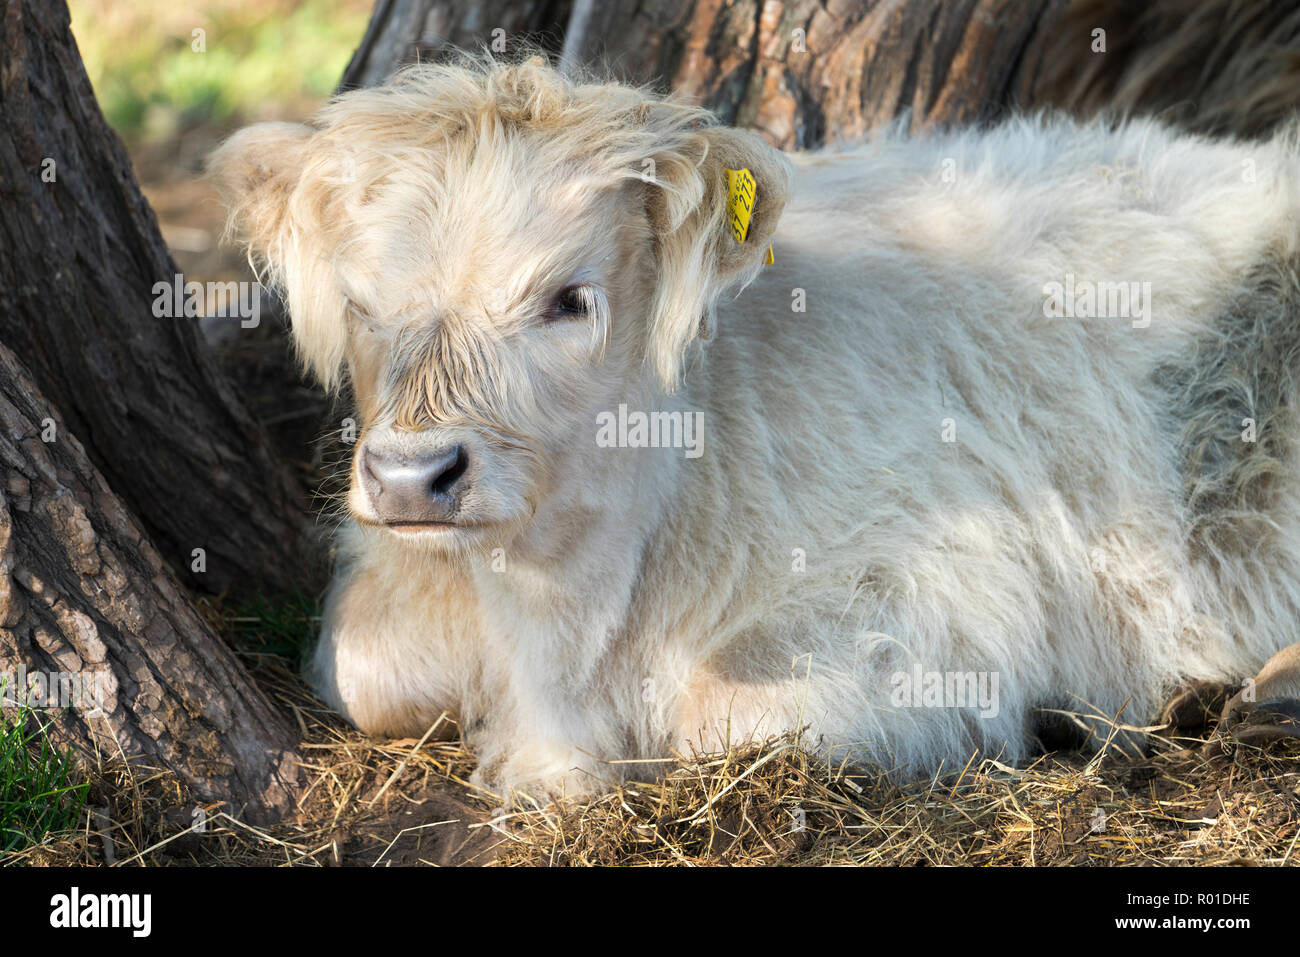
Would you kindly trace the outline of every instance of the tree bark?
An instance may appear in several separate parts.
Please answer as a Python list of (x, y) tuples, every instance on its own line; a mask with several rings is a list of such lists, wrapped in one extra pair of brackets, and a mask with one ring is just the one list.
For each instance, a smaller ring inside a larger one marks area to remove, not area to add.
[(400, 67), (450, 47), (467, 50), (494, 49), (501, 53), (516, 52), (522, 43), (557, 54), (574, 0), (377, 0), (368, 28), (338, 87), (340, 91), (378, 85)]
[(274, 459), (263, 436), (202, 349), (195, 318), (154, 316), (155, 283), (172, 284), (178, 272), (161, 238), (155, 218), (135, 182), (125, 149), (100, 114), (69, 27), (69, 16), (64, 0), (0, 0), (0, 185), (4, 214), (0, 219), (0, 341), (21, 356), (40, 389), (57, 408), (112, 487), (141, 521), (167, 562), (189, 584), (211, 592), (310, 589), (320, 582), (304, 496), (288, 469)]
[[(97, 756), (164, 767), (181, 777), (197, 799), (222, 801), (256, 821), (271, 820), (288, 810), (297, 768), (293, 734), (204, 619), (195, 610), (126, 505), (111, 489), (12, 352), (0, 345), (0, 466), (6, 479), (0, 489), (0, 674), (8, 704), (44, 705), (57, 686), (50, 675), (76, 679), (61, 688), (65, 696), (79, 691), (79, 699), (55, 718), (50, 732), (56, 742), (71, 746), (93, 766)], [(28, 680), (40, 674), (36, 701), (22, 701), (30, 683), (20, 680), (23, 668)]]
[(1293, 5), (1260, 0), (1160, 0), (1136, 6), (1128, 0), (611, 0), (586, 4), (590, 16), (576, 15), (584, 3), (523, 3), (517, 20), (473, 0), (382, 0), (345, 79), (345, 87), (373, 85), (407, 62), (455, 45), (471, 49), (489, 45), (497, 27), (549, 38), (547, 48), (618, 78), (680, 93), (714, 110), (724, 122), (757, 130), (781, 149), (814, 148), (830, 140), (849, 140), (907, 113), (912, 128), (989, 121), (1016, 109), (1054, 107), (1085, 116), (1104, 110), (1136, 114), (1157, 113), (1197, 130), (1257, 135), (1271, 130), (1290, 113), (1300, 92), (1300, 15)]
[(812, 148), (832, 139), (851, 139), (909, 112), (913, 128), (939, 123), (973, 122), (991, 118), (1007, 106), (1028, 45), (1061, 5), (1061, 0), (829, 0), (792, 0), (786, 3), (757, 0), (701, 0), (689, 5), (619, 1), (602, 6), (583, 43), (585, 60), (603, 63), (628, 80), (653, 83), (702, 103), (728, 124), (755, 129), (781, 149)]

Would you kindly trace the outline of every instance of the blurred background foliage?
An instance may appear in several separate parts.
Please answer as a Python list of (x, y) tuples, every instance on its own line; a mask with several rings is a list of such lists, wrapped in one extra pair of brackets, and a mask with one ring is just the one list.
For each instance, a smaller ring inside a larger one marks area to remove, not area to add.
[[(305, 121), (330, 97), (365, 30), (374, 0), (67, 0), (74, 34), (101, 110), (127, 146), (142, 189), (157, 215), (162, 234), (183, 274), (199, 282), (252, 279), (244, 257), (236, 247), (221, 242), (226, 210), (203, 175), (205, 161), (220, 141), (245, 124), (265, 120)], [(228, 324), (204, 324), (204, 333), (227, 331)]]
[[(112, 0), (69, 0), (73, 30), (102, 111), (128, 145), (167, 140), (201, 124), (232, 125), (240, 121), (306, 114), (331, 94), (363, 33), (371, 6), (370, 0)], [(203, 51), (195, 50), (197, 30), (201, 31)]]

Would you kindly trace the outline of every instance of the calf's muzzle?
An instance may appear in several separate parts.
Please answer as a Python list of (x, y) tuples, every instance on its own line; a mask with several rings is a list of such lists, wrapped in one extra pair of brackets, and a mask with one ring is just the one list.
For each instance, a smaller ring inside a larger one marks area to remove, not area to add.
[(406, 456), (386, 455), (369, 448), (363, 448), (359, 472), (363, 488), (380, 520), (388, 525), (441, 524), (453, 521), (464, 484), (463, 480), (469, 466), (469, 456), (465, 446), (460, 444), (435, 451)]

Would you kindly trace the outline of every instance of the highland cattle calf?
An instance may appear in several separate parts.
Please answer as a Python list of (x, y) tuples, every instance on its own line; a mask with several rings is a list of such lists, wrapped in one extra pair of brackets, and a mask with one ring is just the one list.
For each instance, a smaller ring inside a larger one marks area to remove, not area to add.
[[(444, 711), (454, 715), (489, 787), (575, 793), (617, 774), (663, 767), (631, 763), (800, 728), (826, 753), (918, 772), (962, 768), (976, 751), (1014, 763), (1030, 755), (1039, 709), (1062, 709), (1142, 724), (1181, 681), (1241, 681), (1296, 639), (1300, 613), (1300, 280), (1300, 152), (1291, 133), (1257, 144), (1207, 140), (1144, 121), (1113, 125), (1038, 118), (914, 138), (887, 130), (854, 147), (787, 158), (750, 133), (717, 126), (704, 111), (615, 84), (570, 81), (538, 60), (509, 64), (472, 60), (411, 69), (383, 88), (341, 94), (311, 125), (262, 124), (237, 133), (213, 158), (213, 172), (232, 203), (232, 222), (287, 299), (299, 354), (324, 385), (352, 390), (359, 424), (335, 575), (310, 676), (322, 695), (359, 728), (377, 735), (421, 736)], [(1264, 674), (1258, 698), (1296, 694), (1294, 664)]]

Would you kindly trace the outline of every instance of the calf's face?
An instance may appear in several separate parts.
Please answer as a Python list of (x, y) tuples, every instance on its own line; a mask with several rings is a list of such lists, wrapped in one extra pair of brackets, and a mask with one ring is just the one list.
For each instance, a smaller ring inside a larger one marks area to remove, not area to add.
[[(237, 134), (214, 155), (211, 168), (232, 206), (232, 224), (286, 295), (299, 354), (329, 388), (348, 381), (360, 415), (346, 504), (356, 520), (423, 547), (457, 552), (503, 544), (542, 515), (592, 507), (583, 497), (604, 467), (595, 442), (597, 414), (627, 399), (675, 387), (686, 346), (709, 326), (713, 302), (725, 287), (758, 267), (790, 186), (786, 160), (751, 134), (703, 126), (701, 112), (618, 86), (574, 85), (537, 61), (507, 66), (489, 63), (416, 69), (385, 89), (342, 95), (310, 126), (264, 123)], [(758, 198), (745, 243), (737, 242), (726, 223), (728, 169), (750, 168), (758, 183)]]
[[(360, 431), (352, 460), (348, 506), (355, 519), (440, 548), (498, 542), (528, 523), (559, 482), (581, 466), (595, 414), (637, 376), (641, 362), (636, 333), (649, 307), (652, 271), (636, 267), (654, 256), (647, 230), (627, 191), (600, 188), (575, 175), (539, 177), (533, 164), (542, 147), (517, 134), (505, 134), (491, 148), (454, 144), (419, 176), (393, 176), (349, 217), (356, 233), (333, 254), (333, 273), (347, 300), (345, 358), (359, 412)], [(434, 176), (445, 186), (435, 193), (425, 183)]]

